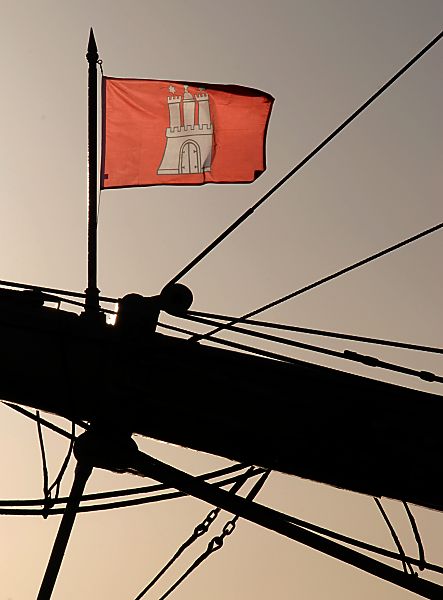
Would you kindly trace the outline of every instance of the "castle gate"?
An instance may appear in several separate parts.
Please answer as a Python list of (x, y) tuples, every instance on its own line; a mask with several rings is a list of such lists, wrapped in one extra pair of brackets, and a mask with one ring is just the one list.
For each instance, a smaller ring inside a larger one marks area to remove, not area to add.
[(201, 160), (200, 149), (197, 143), (188, 139), (182, 146), (180, 150), (180, 174), (197, 173), (202, 173), (201, 164)]

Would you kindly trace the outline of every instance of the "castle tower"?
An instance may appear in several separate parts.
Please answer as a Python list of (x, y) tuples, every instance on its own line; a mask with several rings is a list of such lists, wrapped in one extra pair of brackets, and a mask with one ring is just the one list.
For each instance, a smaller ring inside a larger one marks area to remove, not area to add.
[(171, 96), (167, 98), (168, 102), (170, 121), (170, 128), (172, 129), (176, 128), (180, 128), (181, 124), (180, 107), (181, 100), (181, 96)]
[[(209, 172), (211, 168), (213, 136), (213, 127), (211, 120), (208, 92), (201, 92), (194, 97), (188, 90), (189, 85), (184, 85), (183, 104), (183, 126), (181, 120), (181, 113), (180, 106), (182, 102), (182, 96), (171, 95), (167, 98), (169, 110), (170, 125), (166, 130), (166, 144), (161, 163), (157, 171), (157, 175), (186, 175)], [(197, 99), (199, 112), (198, 125), (195, 124), (195, 103)], [(169, 89), (171, 94), (175, 94), (175, 87), (171, 85)]]
[(199, 121), (199, 126), (211, 126), (211, 119), (209, 105), (209, 97), (207, 93), (201, 93), (196, 95), (196, 99), (198, 103)]
[(184, 126), (194, 126), (195, 122), (195, 100), (193, 96), (188, 92), (188, 85), (184, 85), (183, 108)]

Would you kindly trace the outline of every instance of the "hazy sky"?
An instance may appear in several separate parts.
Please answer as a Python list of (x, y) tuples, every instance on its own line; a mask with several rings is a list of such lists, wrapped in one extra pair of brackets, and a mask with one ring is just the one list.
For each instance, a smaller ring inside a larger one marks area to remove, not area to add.
[[(90, 25), (94, 28), (105, 75), (240, 84), (265, 90), (276, 98), (269, 127), (267, 149), (268, 170), (252, 185), (143, 188), (102, 192), (99, 229), (99, 287), (105, 295), (119, 296), (133, 291), (152, 296), (196, 254), (302, 158), (360, 104), (440, 31), (443, 21), (442, 0), (299, 0), (149, 1), (1, 1), (2, 72), (0, 169), (1, 187), (0, 279), (82, 291), (86, 286), (86, 47)], [(442, 221), (443, 91), (441, 67), (443, 51), (441, 42), (393, 87), (183, 280), (194, 291), (194, 309), (239, 315)], [(297, 325), (438, 346), (443, 340), (441, 256), (443, 238), (441, 232), (266, 313), (266, 318)], [(225, 547), (173, 594), (177, 600), (264, 600), (373, 599), (405, 600), (416, 596), (251, 524), (241, 521)], [(57, 600), (132, 600), (209, 510), (206, 504), (189, 498), (165, 503), (79, 516), (53, 597)], [(305, 519), (392, 549), (392, 541), (372, 499), (284, 475), (272, 474), (258, 500)], [(28, 600), (36, 597), (59, 521), (57, 517), (0, 517), (0, 600)], [(0, 405), (0, 498), (41, 498), (41, 467), (35, 425)], [(229, 463), (222, 459), (138, 438), (141, 448), (197, 474)], [(442, 361), (426, 355), (317, 340), (313, 343), (360, 351), (418, 369), (443, 373)], [(443, 562), (443, 515), (414, 507), (429, 561)], [(294, 356), (442, 395), (441, 385), (341, 363), (299, 351)], [(86, 491), (105, 490), (142, 484), (137, 478), (95, 471)], [(384, 501), (410, 554), (417, 550), (399, 502)], [(54, 434), (46, 434), (52, 476), (62, 460), (67, 445)], [(156, 598), (206, 546), (203, 541), (148, 598)], [(64, 493), (70, 488), (72, 468), (64, 481)]]

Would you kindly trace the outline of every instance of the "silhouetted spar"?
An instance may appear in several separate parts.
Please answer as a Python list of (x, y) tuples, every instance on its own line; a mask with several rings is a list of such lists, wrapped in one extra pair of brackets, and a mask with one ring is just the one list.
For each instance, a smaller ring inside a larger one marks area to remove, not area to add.
[(239, 461), (254, 464), (365, 494), (395, 498), (443, 511), (443, 497), (439, 483), (441, 470), (443, 406), (442, 397), (302, 362), (291, 364), (199, 344), (153, 332), (159, 308), (155, 299), (145, 299), (153, 309), (149, 318), (121, 320), (114, 327), (100, 320), (46, 307), (33, 293), (15, 292), (17, 298), (1, 296), (1, 360), (0, 395), (2, 399), (56, 414), (71, 419), (101, 422), (112, 430), (120, 429)]

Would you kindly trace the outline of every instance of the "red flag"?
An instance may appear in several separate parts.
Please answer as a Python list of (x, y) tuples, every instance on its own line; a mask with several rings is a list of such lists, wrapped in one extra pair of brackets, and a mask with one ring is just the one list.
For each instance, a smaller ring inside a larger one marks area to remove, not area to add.
[(213, 182), (253, 182), (265, 169), (265, 136), (273, 101), (269, 94), (247, 87), (152, 80), (108, 78), (103, 79), (103, 123), (101, 189), (168, 184), (199, 184)]

